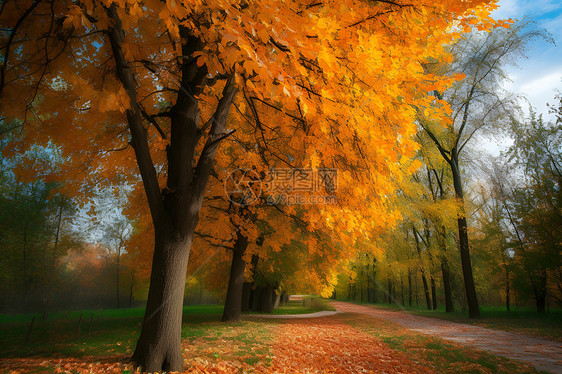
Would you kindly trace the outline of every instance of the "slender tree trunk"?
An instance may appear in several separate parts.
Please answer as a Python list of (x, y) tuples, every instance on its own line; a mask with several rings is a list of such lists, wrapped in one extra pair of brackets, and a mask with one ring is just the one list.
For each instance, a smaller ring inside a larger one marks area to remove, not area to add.
[(413, 227), (413, 233), (415, 241), (416, 247), (417, 252), (420, 264), (420, 268), (425, 297), (427, 309), (431, 311), (431, 302), (429, 289), (427, 280), (425, 274), (422, 258), (421, 253), (421, 248), (419, 240), (418, 233), (415, 227)]
[(400, 280), (401, 296), (401, 301), (402, 305), (405, 305), (405, 296), (404, 289), (403, 278), (404, 277), (400, 276)]
[(469, 249), (468, 231), (464, 205), (464, 197), (462, 187), (461, 177), (457, 159), (456, 150), (453, 150), (450, 162), (453, 177), (454, 187), (457, 199), (460, 206), (460, 214), (457, 219), (459, 236), (459, 245), (462, 269), (466, 295), (470, 318), (480, 318), (480, 313), (473, 274)]
[(360, 287), (360, 300), (362, 303), (364, 298), (363, 291), (363, 285), (361, 282)]
[(229, 281), (222, 321), (234, 322), (239, 320), (242, 312), (242, 298), (244, 279), (244, 273), (246, 265), (245, 261), (243, 259), (249, 240), (238, 231), (237, 235), (237, 239), (234, 247)]
[(390, 275), (388, 278), (388, 303), (391, 304), (392, 304), (392, 281), (390, 279)]
[(26, 296), (29, 290), (28, 269), (27, 253), (27, 249), (28, 237), (27, 239), (29, 223), (28, 221), (25, 226), (23, 238), (23, 269), (24, 291), (24, 296)]
[(446, 313), (450, 313), (454, 311), (454, 306), (452, 296), (451, 284), (449, 268), (447, 259), (443, 256), (441, 263), (441, 268), (443, 280), (445, 299)]
[(129, 304), (129, 308), (133, 307), (132, 306), (133, 297), (133, 293), (134, 281), (135, 271), (133, 270), (132, 272), (130, 286)]
[(424, 291), (425, 301), (426, 299), (426, 305), (428, 310), (431, 310), (431, 301), (429, 289), (427, 280), (424, 273), (423, 269), (422, 268), (421, 274)]
[(203, 278), (204, 277), (200, 276), (199, 281), (198, 298), (198, 304), (201, 305), (202, 305), (203, 301)]
[(116, 265), (116, 291), (117, 309), (121, 308), (120, 307), (120, 248), (119, 248), (117, 256)]
[(509, 269), (506, 264), (505, 268), (506, 284), (505, 290), (506, 294), (505, 303), (506, 301), (506, 309), (509, 313), (510, 309), (510, 282)]
[(430, 279), (431, 284), (432, 300), (432, 309), (435, 310), (437, 309), (437, 303), (436, 286), (434, 277), (431, 274)]
[(416, 306), (419, 305), (418, 292), (418, 288), (417, 277), (415, 277), (414, 280), (414, 285), (415, 293), (414, 291), (415, 302)]
[[(367, 262), (366, 271), (366, 276), (367, 286), (366, 293), (367, 301), (368, 303), (372, 301), (371, 296), (371, 284), (370, 279), (371, 275), (369, 267), (371, 266), (369, 262)], [(367, 259), (368, 261), (368, 257), (367, 255)]]
[(408, 303), (411, 308), (412, 305), (412, 278), (411, 271), (412, 270), (408, 269)]

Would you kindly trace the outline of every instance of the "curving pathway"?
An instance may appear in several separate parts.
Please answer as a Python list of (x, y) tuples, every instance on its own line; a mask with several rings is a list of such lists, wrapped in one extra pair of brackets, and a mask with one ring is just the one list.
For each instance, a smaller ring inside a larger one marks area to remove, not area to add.
[(402, 312), (364, 306), (343, 302), (331, 302), (338, 312), (363, 314), (390, 321), (412, 330), (425, 334), (436, 336), (442, 339), (452, 341), (464, 345), (468, 345), (484, 351), (529, 363), (537, 369), (562, 374), (562, 343), (543, 339), (470, 325), (451, 322), (434, 318), (424, 317)]
[(312, 318), (325, 317), (334, 315), (342, 312), (338, 311), (321, 311), (317, 312), (302, 314), (290, 314), (282, 315), (260, 314), (252, 314), (246, 315), (247, 317), (260, 318), (286, 319), (291, 319)]

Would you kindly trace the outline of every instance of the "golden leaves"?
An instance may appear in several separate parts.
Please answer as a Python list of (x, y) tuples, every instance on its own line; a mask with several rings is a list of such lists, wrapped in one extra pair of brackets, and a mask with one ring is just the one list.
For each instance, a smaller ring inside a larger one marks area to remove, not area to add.
[(81, 8), (77, 5), (70, 5), (69, 10), (63, 22), (63, 27), (68, 28), (74, 27), (75, 28), (79, 28), (83, 27), (87, 28), (91, 28), (92, 24), (84, 14)]

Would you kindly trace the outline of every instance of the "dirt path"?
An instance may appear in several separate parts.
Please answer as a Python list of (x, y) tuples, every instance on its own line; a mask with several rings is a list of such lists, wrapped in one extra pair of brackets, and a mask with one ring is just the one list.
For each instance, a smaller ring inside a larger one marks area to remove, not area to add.
[(429, 368), (420, 366), (410, 360), (402, 353), (391, 349), (384, 343), (370, 335), (360, 331), (343, 322), (330, 317), (311, 319), (295, 319), (283, 323), (277, 331), (275, 340), (273, 364), (270, 370), (277, 373), (418, 373), (429, 373), (434, 372)]
[(461, 344), (470, 346), (499, 355), (531, 364), (538, 370), (543, 370), (555, 373), (562, 373), (562, 344), (557, 342), (496, 330), (481, 327), (414, 315), (407, 313), (358, 305), (342, 302), (333, 302), (332, 304), (339, 312), (356, 313), (372, 316), (397, 323), (409, 329), (425, 334), (436, 336), (445, 340), (450, 340)]

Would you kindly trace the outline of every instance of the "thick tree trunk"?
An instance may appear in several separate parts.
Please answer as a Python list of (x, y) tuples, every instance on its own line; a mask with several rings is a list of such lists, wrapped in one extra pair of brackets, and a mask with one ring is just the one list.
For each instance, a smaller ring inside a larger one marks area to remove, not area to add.
[(441, 268), (443, 280), (445, 299), (446, 312), (449, 313), (454, 311), (454, 306), (452, 297), (452, 293), (450, 275), (447, 259), (443, 256), (441, 263)]
[(244, 273), (246, 264), (243, 258), (246, 249), (248, 245), (248, 239), (239, 232), (238, 231), (236, 242), (234, 246), (231, 268), (228, 287), (222, 319), (223, 322), (231, 322), (238, 321), (240, 318), (242, 310), (242, 298), (244, 279)]
[(188, 236), (182, 240), (173, 240), (172, 235), (156, 235), (156, 240), (148, 299), (141, 334), (131, 360), (148, 372), (161, 371), (183, 371), (183, 360), (181, 352), (181, 333), (183, 302), (186, 274), (192, 236)]
[[(281, 297), (281, 303), (284, 305), (288, 302), (289, 298), (289, 296), (287, 292), (285, 291), (283, 291)], [(335, 292), (334, 290), (334, 294), (335, 296)]]
[(253, 295), (252, 299), (251, 310), (254, 311), (261, 311), (261, 300), (263, 291), (263, 287), (256, 286), (253, 291), (252, 295)]
[(537, 312), (538, 312), (542, 313), (546, 311), (546, 301), (547, 295), (546, 288), (547, 282), (546, 275), (544, 274), (540, 274), (539, 279), (537, 283), (539, 283), (539, 286), (535, 286), (534, 289), (536, 302)]
[(274, 287), (270, 285), (263, 287), (263, 290), (261, 295), (260, 310), (261, 311), (265, 313), (272, 313), (273, 309), (273, 303)]
[(546, 310), (546, 293), (542, 292), (538, 292), (536, 298), (536, 304), (537, 312), (544, 313)]
[(242, 291), (241, 312), (247, 312), (250, 310), (251, 304), (250, 305), (251, 299), (252, 283), (248, 282), (244, 282), (243, 285)]
[(280, 305), (281, 301), (281, 294), (276, 293), (274, 292), (273, 300), (274, 299), (273, 305), (273, 309), (277, 309)]

